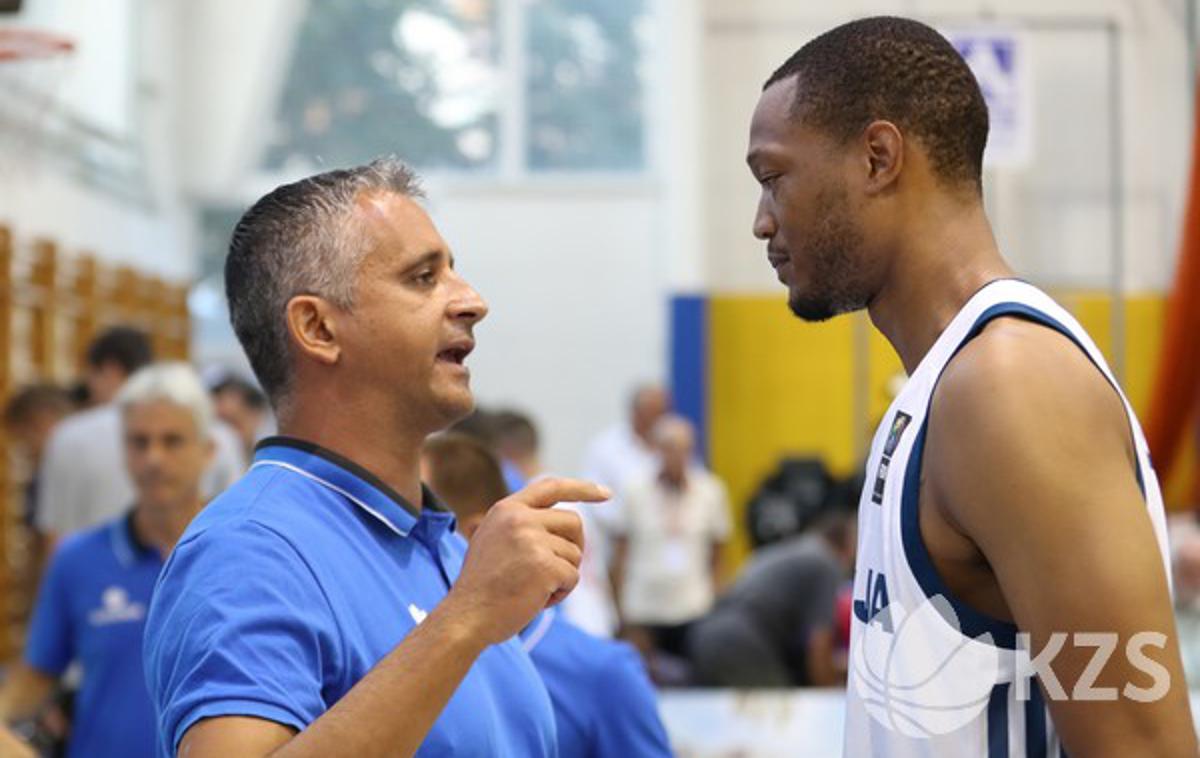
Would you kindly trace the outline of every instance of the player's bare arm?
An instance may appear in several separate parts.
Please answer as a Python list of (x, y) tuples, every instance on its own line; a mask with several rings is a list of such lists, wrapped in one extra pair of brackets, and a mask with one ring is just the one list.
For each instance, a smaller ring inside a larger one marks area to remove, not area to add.
[[(1070, 635), (1050, 666), (1066, 698), (1059, 697), (1043, 682), (1050, 710), (1067, 752), (1076, 756), (1195, 756), (1197, 750), (1162, 555), (1139, 487), (1130, 427), (1119, 396), (1081, 350), (1052, 330), (1016, 319), (1001, 319), (990, 325), (949, 364), (934, 395), (921, 488), (920, 529), (940, 574), (958, 597), (982, 612), (1011, 621), (1031, 636), (1031, 654), (1036, 656), (1056, 633)], [(1092, 682), (1098, 647), (1076, 643), (1075, 633), (1116, 633), (1118, 644)], [(1125, 649), (1131, 640), (1147, 632), (1166, 642), (1139, 648), (1152, 663), (1135, 666)], [(1170, 678), (1162, 696), (1143, 703), (1127, 695), (1153, 688), (1152, 668)], [(1117, 699), (1082, 697), (1112, 687)]]

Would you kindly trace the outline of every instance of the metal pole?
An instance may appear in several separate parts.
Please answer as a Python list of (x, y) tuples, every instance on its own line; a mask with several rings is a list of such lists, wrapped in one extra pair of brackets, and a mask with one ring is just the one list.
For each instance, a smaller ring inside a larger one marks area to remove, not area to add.
[(1186, 33), (1188, 42), (1190, 78), (1188, 84), (1188, 96), (1192, 96), (1193, 86), (1197, 78), (1200, 53), (1200, 22), (1198, 6), (1198, 0), (1187, 0), (1185, 5)]
[(1110, 195), (1111, 207), (1111, 273), (1110, 286), (1111, 308), (1111, 352), (1113, 372), (1119, 382), (1124, 382), (1126, 357), (1126, 326), (1124, 292), (1125, 259), (1124, 174), (1123, 103), (1121, 77), (1121, 30), (1116, 22), (1110, 20), (1105, 24), (1109, 46), (1110, 158), (1111, 180)]

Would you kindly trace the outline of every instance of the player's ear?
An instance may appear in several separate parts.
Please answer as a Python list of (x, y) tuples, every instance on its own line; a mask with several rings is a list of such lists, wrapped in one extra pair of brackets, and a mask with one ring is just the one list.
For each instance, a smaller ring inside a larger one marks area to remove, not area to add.
[(900, 131), (891, 121), (877, 120), (868, 125), (863, 133), (863, 146), (865, 150), (866, 178), (866, 189), (869, 194), (878, 194), (893, 186), (898, 178), (904, 163), (904, 138)]
[(327, 300), (315, 295), (298, 295), (289, 300), (286, 309), (286, 321), (293, 344), (300, 352), (316, 362), (327, 365), (334, 365), (340, 359), (340, 345), (337, 338), (337, 312)]

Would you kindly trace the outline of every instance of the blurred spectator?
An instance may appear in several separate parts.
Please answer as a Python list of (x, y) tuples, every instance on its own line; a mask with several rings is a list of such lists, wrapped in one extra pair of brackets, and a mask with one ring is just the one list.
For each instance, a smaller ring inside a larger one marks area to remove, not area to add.
[(74, 407), (69, 395), (66, 391), (49, 384), (35, 384), (18, 391), (8, 402), (4, 411), (4, 429), (28, 465), (30, 474), (25, 490), (23, 518), (27, 526), (33, 527), (35, 523), (39, 480), (37, 474), (50, 435), (59, 422), (73, 411)]
[(506, 465), (511, 468), (519, 480), (520, 486), (513, 486), (516, 482), (506, 470), (505, 475), (510, 491), (514, 491), (543, 473), (539, 457), (539, 437), (536, 427), (528, 416), (512, 410), (506, 409), (494, 412), (492, 421), (495, 437), (495, 448), (500, 457), (502, 466)]
[[(64, 420), (51, 435), (40, 470), (36, 517), (39, 531), (57, 537), (111, 518), (128, 508), (133, 499), (134, 491), (122, 461), (120, 414), (112, 400), (126, 378), (151, 361), (151, 344), (143, 333), (124, 327), (115, 327), (101, 334), (88, 349), (86, 382), (95, 407)], [(216, 444), (216, 455), (203, 479), (202, 490), (206, 498), (217, 494), (239, 477), (246, 467), (240, 442), (235, 432), (223, 424), (213, 424), (211, 433)]]
[(469, 436), (479, 441), (491, 450), (496, 450), (496, 438), (494, 420), (494, 414), (482, 407), (476, 406), (473, 412), (468, 416), (455, 423), (448, 431)]
[(669, 415), (660, 419), (651, 435), (662, 462), (648, 473), (629, 481), (620, 494), (621, 516), (614, 556), (613, 577), (619, 596), (619, 610), (629, 638), (646, 653), (650, 648), (677, 657), (684, 657), (687, 625), (711, 609), (718, 578), (721, 549), (732, 532), (725, 486), (715, 476), (694, 462), (695, 433), (691, 423), (682, 417)]
[[(495, 454), (499, 455), (497, 424), (497, 414), (479, 406), (467, 417), (454, 424), (448, 431), (469, 436), (478, 441)], [(526, 479), (515, 466), (506, 459), (501, 456), (500, 461), (505, 481), (509, 491), (517, 491), (525, 485)]]
[(197, 376), (184, 364), (163, 364), (142, 369), (121, 389), (115, 404), (121, 424), (124, 458), (135, 487), (132, 510), (65, 540), (52, 558), (36, 603), (23, 660), (15, 665), (0, 693), (0, 720), (9, 721), (34, 717), (72, 662), (81, 664), (82, 678), (67, 749), (70, 756), (153, 756), (156, 743), (155, 718), (143, 675), (141, 648), (146, 610), (164, 559), (202, 504), (200, 479), (214, 452), (209, 431), (212, 415), (211, 401)]
[(617, 493), (632, 477), (639, 476), (657, 465), (651, 433), (657, 423), (670, 409), (670, 398), (665, 389), (656, 385), (645, 385), (634, 390), (629, 406), (629, 418), (605, 430), (592, 441), (587, 450), (582, 469), (584, 478), (605, 485)]
[(252, 459), (254, 447), (258, 440), (263, 426), (268, 416), (268, 405), (266, 397), (256, 384), (237, 376), (231, 374), (217, 382), (211, 389), (216, 417), (237, 433), (241, 441), (243, 453), (246, 460)]
[[(636, 652), (626, 644), (594, 637), (571, 624), (553, 607), (536, 617), (520, 634), (524, 649), (528, 652), (547, 689), (555, 711), (559, 755), (611, 758), (668, 756), (672, 755), (665, 729), (658, 714), (655, 694)], [(435, 493), (457, 515), (459, 532), (469, 540), (490, 506), (508, 495), (497, 457), (480, 440), (454, 433), (436, 436), (427, 441), (422, 458), (424, 478)]]
[(153, 351), (147, 335), (133, 328), (118, 326), (107, 330), (93, 340), (87, 351), (84, 383), (88, 392), (88, 401), (92, 406), (106, 405), (112, 402), (129, 376), (153, 360)]
[[(593, 507), (579, 504), (563, 504), (559, 506), (580, 514), (584, 526), (585, 546), (581, 563), (579, 584), (560, 606), (567, 619), (587, 632), (600, 637), (612, 637), (617, 628), (617, 617), (607, 565), (593, 544), (603, 539), (594, 515)], [(494, 432), (495, 448), (503, 460), (516, 469), (522, 483), (527, 483), (545, 475), (540, 460), (538, 431), (532, 420), (523, 414), (512, 410), (502, 410), (492, 414), (492, 428)], [(512, 479), (506, 470), (505, 477), (511, 491), (517, 491), (512, 485)], [(612, 504), (604, 504), (601, 508), (612, 508)]]
[(855, 513), (851, 509), (836, 508), (819, 517), (809, 531), (758, 549), (735, 583), (719, 599), (714, 610), (690, 628), (688, 645), (694, 682), (701, 686), (751, 688), (843, 685), (847, 663), (837, 646), (838, 621), (837, 602), (853, 567), (856, 535)]
[[(659, 385), (643, 385), (633, 389), (628, 406), (629, 417), (609, 427), (596, 436), (587, 447), (582, 466), (582, 477), (604, 485), (618, 495), (629, 480), (638, 477), (655, 468), (657, 459), (650, 437), (654, 425), (669, 411), (671, 402), (668, 392)], [(615, 500), (609, 503), (582, 506), (579, 511), (589, 528), (585, 548), (587, 560), (606, 576), (612, 574), (613, 538), (620, 519), (621, 503)], [(571, 611), (592, 633), (609, 636), (615, 633), (619, 625), (617, 610), (610, 590), (609, 599), (575, 615), (574, 607)]]

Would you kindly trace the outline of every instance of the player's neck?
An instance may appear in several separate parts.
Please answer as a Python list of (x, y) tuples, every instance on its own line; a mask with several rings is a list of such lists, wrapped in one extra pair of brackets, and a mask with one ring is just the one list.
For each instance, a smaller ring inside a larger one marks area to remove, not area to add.
[(420, 425), (399, 423), (389, 413), (358, 413), (358, 408), (365, 405), (340, 403), (326, 398), (324, 402), (308, 401), (299, 397), (288, 413), (280, 415), (278, 433), (315, 444), (336, 453), (360, 466), (389, 486), (415, 508), (419, 509), (423, 506), (419, 468), (420, 450), (428, 434)]
[(950, 322), (972, 295), (991, 280), (1013, 276), (1013, 271), (1002, 258), (981, 205), (967, 208), (952, 205), (913, 215), (917, 222), (897, 238), (904, 241), (893, 255), (887, 281), (868, 309), (872, 322), (887, 338), (899, 355), (907, 372), (910, 376)]

